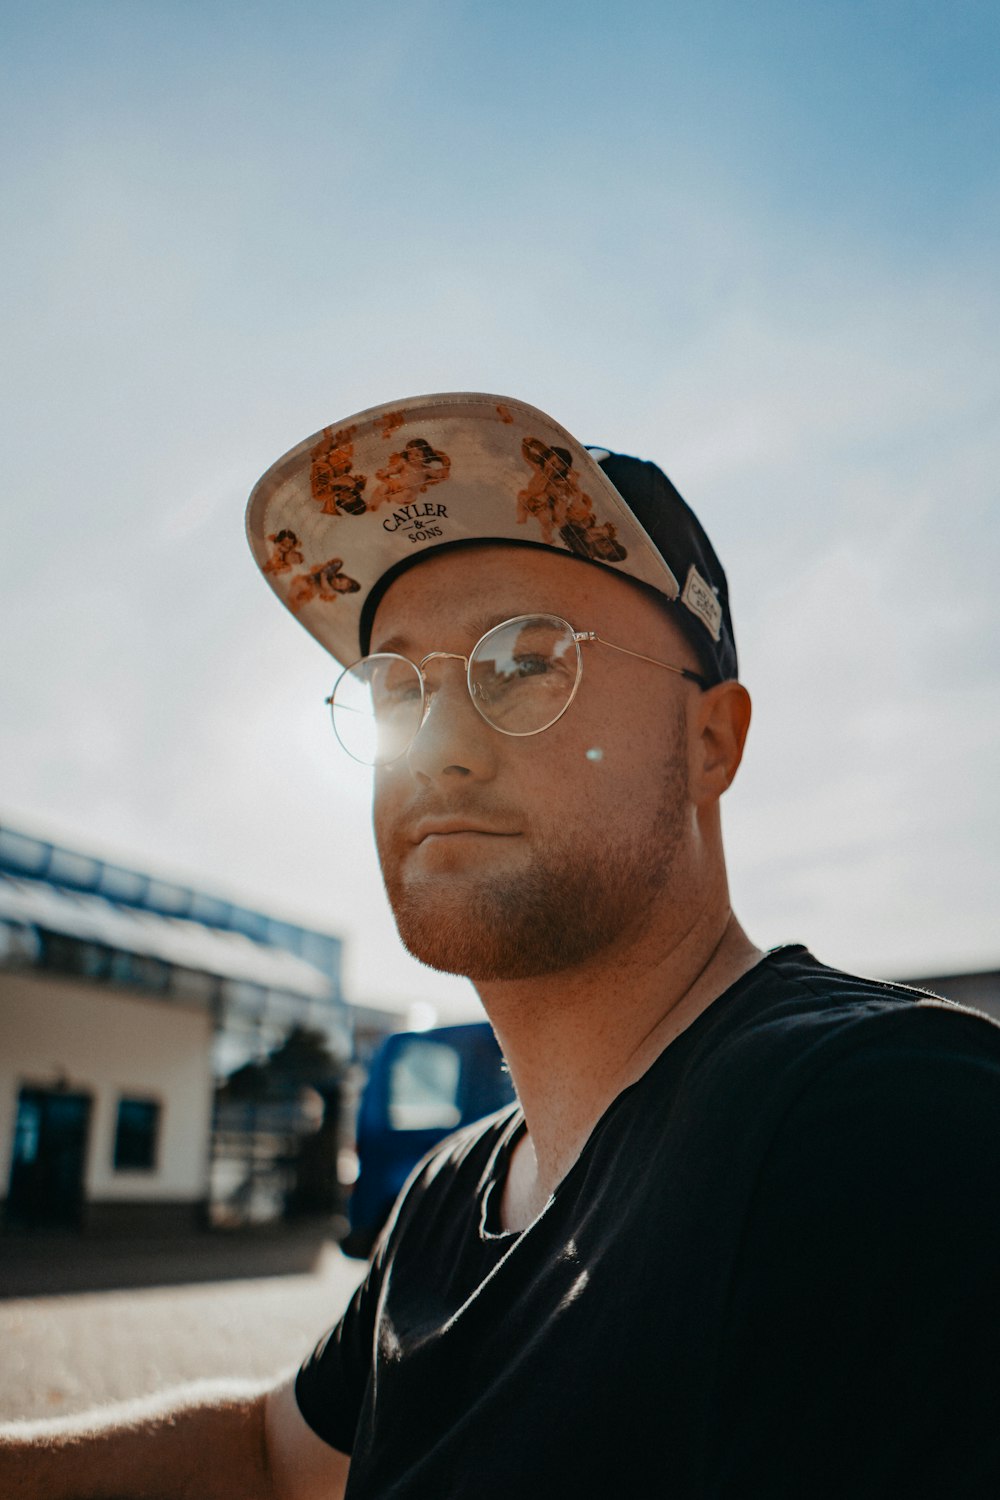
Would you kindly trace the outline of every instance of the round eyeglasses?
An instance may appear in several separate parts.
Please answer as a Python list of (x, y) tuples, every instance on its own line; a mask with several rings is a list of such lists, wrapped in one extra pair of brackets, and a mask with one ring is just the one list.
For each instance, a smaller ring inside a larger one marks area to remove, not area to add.
[(581, 644), (598, 643), (636, 659), (656, 665), (708, 688), (711, 683), (697, 672), (660, 661), (607, 641), (592, 631), (579, 632), (559, 616), (540, 614), (521, 616), (502, 622), (485, 633), (467, 656), (448, 652), (430, 652), (418, 664), (399, 654), (382, 651), (365, 657), (342, 672), (329, 698), (334, 730), (343, 748), (356, 760), (369, 765), (388, 765), (405, 754), (421, 728), (433, 689), (428, 685), (424, 669), (431, 660), (457, 660), (465, 663), (467, 688), (476, 710), (487, 723), (503, 734), (519, 738), (539, 734), (558, 722), (578, 692), (582, 674)]

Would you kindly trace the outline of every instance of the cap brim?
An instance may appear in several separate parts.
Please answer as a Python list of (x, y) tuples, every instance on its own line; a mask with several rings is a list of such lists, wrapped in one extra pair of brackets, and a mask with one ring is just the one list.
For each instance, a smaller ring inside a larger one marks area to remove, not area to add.
[(335, 658), (346, 665), (359, 656), (359, 630), (366, 601), (386, 574), (444, 545), (490, 540), (541, 545), (617, 569), (675, 599), (680, 593), (678, 582), (656, 547), (587, 449), (548, 416), (523, 403), (494, 395), (459, 393), (419, 397), (370, 409), (311, 436), (275, 463), (254, 487), (247, 509), (247, 534), (257, 563), (279, 599)]

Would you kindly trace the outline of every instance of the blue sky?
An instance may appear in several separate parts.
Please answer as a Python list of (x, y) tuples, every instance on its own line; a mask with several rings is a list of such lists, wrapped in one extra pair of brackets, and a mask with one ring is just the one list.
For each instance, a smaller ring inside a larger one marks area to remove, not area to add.
[(998, 15), (987, 4), (626, 4), (604, 11), (573, 4), (66, 3), (0, 6), (5, 270), (3, 635), (0, 813), (13, 822), (213, 884), (345, 932), (353, 997), (455, 1001), (464, 991), (397, 954), (368, 842), (365, 777), (338, 763), (320, 707), (331, 673), (314, 643), (270, 601), (240, 538), (243, 501), (260, 471), (308, 432), (366, 406), (420, 391), (482, 388), (541, 405), (583, 439), (658, 460), (703, 517), (729, 570), (745, 677), (758, 705), (748, 759), (727, 808), (736, 907), (763, 943), (803, 937), (827, 960), (900, 975), (995, 964), (999, 714), (995, 572), (1000, 561), (998, 287)]

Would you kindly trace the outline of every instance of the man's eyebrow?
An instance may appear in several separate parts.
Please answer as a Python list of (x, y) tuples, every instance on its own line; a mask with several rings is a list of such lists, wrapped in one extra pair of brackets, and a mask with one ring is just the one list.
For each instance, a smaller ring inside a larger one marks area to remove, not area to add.
[(372, 641), (368, 654), (394, 653), (407, 655), (408, 643), (405, 636), (393, 636), (377, 645)]
[[(467, 626), (470, 637), (470, 647), (480, 640), (491, 629), (513, 618), (518, 618), (519, 614), (505, 610), (475, 617), (469, 621)], [(394, 653), (407, 656), (412, 648), (410, 640), (405, 634), (391, 636), (377, 645), (372, 644), (369, 654)], [(547, 613), (544, 611), (522, 611), (518, 613)]]

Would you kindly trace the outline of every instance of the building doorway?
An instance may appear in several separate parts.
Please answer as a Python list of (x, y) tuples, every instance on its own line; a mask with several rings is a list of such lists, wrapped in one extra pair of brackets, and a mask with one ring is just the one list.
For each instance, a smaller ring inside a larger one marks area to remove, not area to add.
[(19, 1093), (7, 1207), (7, 1220), (25, 1226), (76, 1227), (81, 1223), (84, 1198), (84, 1175), (92, 1099), (87, 1095), (60, 1090), (24, 1087)]

